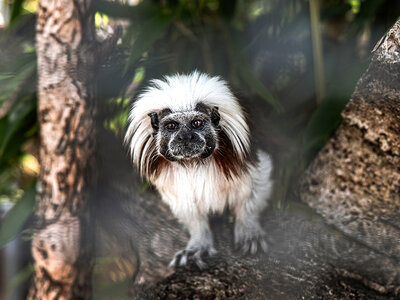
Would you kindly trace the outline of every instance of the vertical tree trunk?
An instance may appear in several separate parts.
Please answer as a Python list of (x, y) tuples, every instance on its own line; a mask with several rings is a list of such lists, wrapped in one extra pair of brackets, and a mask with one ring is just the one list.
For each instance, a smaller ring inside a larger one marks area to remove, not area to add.
[(90, 258), (91, 246), (91, 236), (88, 232), (87, 204), (89, 183), (92, 177), (95, 140), (94, 112), (95, 108), (94, 102), (95, 80), (94, 76), (95, 58), (93, 54), (94, 36), (92, 21), (91, 0), (40, 0), (37, 24), (38, 87), (39, 106), (38, 110), (41, 144), (40, 155), (41, 163), (40, 184), (36, 209), (37, 227), (33, 235), (32, 250), (35, 261), (35, 277), (27, 299), (89, 299), (91, 294), (91, 276), (92, 262)]

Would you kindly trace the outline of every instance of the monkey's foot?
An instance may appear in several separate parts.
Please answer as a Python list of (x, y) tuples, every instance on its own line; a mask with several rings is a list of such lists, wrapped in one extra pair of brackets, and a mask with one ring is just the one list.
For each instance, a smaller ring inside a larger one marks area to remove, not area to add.
[(170, 267), (187, 266), (189, 261), (193, 261), (200, 269), (204, 269), (207, 265), (202, 258), (204, 256), (214, 256), (217, 252), (212, 245), (206, 245), (198, 243), (192, 243), (193, 245), (189, 242), (187, 248), (179, 251), (175, 253), (174, 257), (171, 261), (169, 265)]
[(235, 225), (234, 237), (235, 245), (236, 249), (240, 249), (244, 254), (250, 253), (251, 254), (255, 254), (259, 249), (264, 252), (267, 252), (268, 248), (268, 245), (266, 241), (266, 235), (264, 231), (258, 222), (243, 222), (237, 221)]

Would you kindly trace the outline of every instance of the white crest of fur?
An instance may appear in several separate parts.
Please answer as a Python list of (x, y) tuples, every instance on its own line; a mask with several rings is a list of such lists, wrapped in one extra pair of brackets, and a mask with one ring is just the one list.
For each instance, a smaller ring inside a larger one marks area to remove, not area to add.
[(152, 80), (150, 86), (141, 94), (133, 105), (132, 109), (129, 116), (129, 125), (125, 138), (125, 142), (129, 144), (130, 151), (134, 162), (141, 171), (142, 175), (147, 173), (149, 166), (149, 161), (144, 159), (140, 160), (140, 152), (144, 153), (143, 157), (148, 156), (146, 155), (154, 143), (153, 131), (148, 113), (157, 112), (167, 108), (173, 112), (188, 111), (194, 110), (197, 103), (201, 102), (210, 107), (217, 106), (221, 117), (220, 126), (226, 133), (239, 157), (243, 158), (245, 153), (249, 151), (250, 144), (249, 137), (249, 129), (242, 109), (237, 100), (228, 87), (226, 82), (218, 77), (212, 77), (196, 71), (188, 75), (179, 75), (167, 76), (162, 80)]

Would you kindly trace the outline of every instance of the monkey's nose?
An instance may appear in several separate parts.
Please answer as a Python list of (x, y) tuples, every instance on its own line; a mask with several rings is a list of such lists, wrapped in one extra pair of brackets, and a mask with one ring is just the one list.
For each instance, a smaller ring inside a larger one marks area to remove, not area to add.
[(179, 141), (188, 142), (193, 140), (194, 139), (194, 135), (190, 132), (183, 132), (179, 134), (177, 138), (178, 138)]

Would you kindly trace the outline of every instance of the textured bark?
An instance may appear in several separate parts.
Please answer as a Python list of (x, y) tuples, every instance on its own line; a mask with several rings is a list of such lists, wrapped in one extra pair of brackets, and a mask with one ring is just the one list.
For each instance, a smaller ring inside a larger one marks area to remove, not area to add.
[(40, 151), (41, 169), (36, 211), (37, 225), (33, 236), (32, 251), (35, 262), (35, 275), (28, 299), (89, 299), (91, 294), (91, 235), (88, 230), (87, 205), (89, 185), (91, 180), (94, 161), (95, 139), (94, 112), (95, 108), (94, 101), (95, 81), (94, 72), (95, 62), (92, 19), (91, 1), (77, 0), (40, 0), (37, 24), (38, 83), (40, 138), (41, 142)]
[(98, 192), (98, 215), (107, 229), (120, 243), (123, 248), (122, 252), (130, 258), (136, 267), (131, 292), (134, 299), (398, 299), (400, 294), (399, 231), (399, 137), (399, 89), (400, 81), (399, 56), (399, 33), (397, 25), (388, 35), (374, 55), (370, 66), (359, 82), (352, 98), (343, 115), (343, 124), (312, 164), (301, 181), (301, 198), (319, 213), (302, 204), (291, 204), (291, 209), (279, 212), (270, 210), (262, 214), (262, 224), (268, 235), (269, 251), (266, 255), (243, 256), (232, 250), (232, 223), (229, 218), (213, 218), (212, 227), (219, 256), (208, 260), (210, 267), (200, 271), (193, 266), (185, 269), (172, 270), (167, 264), (175, 252), (185, 245), (188, 236), (153, 190), (141, 190), (139, 180), (133, 173), (117, 141), (104, 134), (101, 148), (102, 174)]
[(301, 198), (325, 218), (328, 222), (364, 245), (393, 259), (395, 264), (374, 266), (393, 275), (379, 281), (382, 286), (400, 286), (399, 274), (400, 270), (400, 117), (400, 24), (399, 20), (377, 46), (368, 69), (358, 83), (352, 98), (342, 114), (343, 121), (340, 127), (309, 168), (302, 181)]

